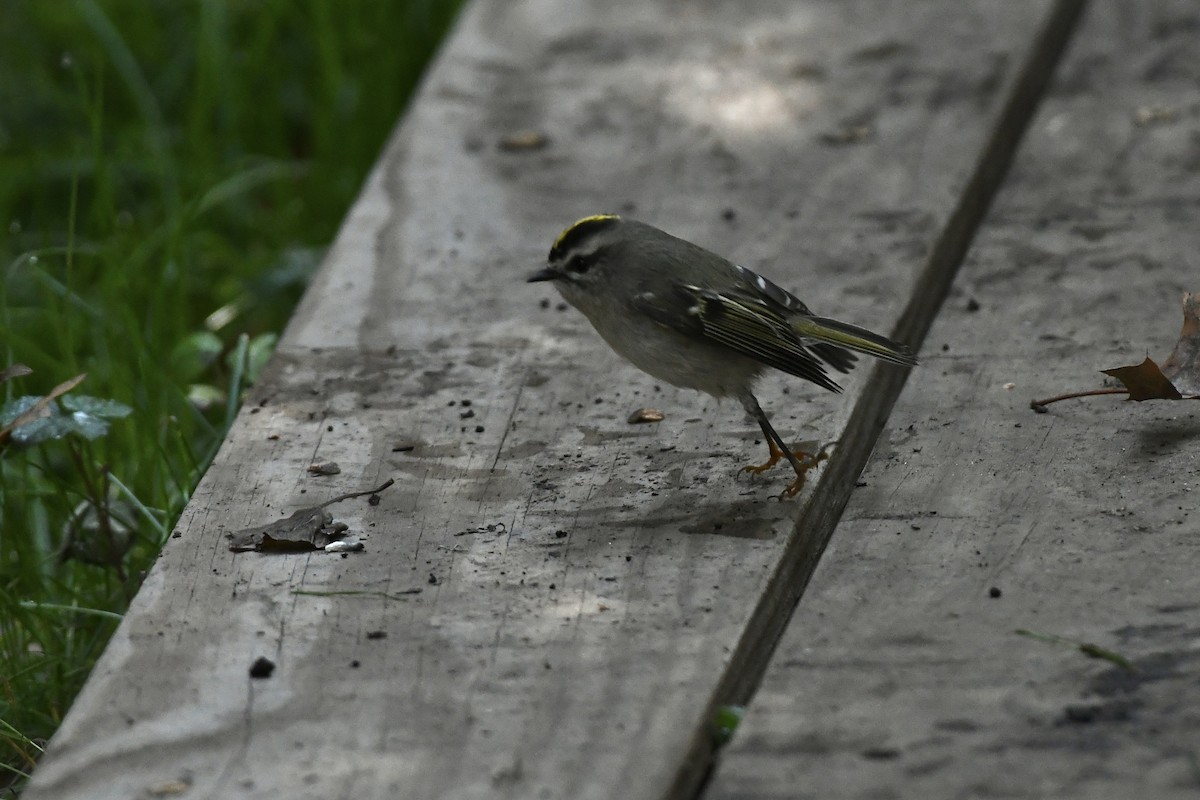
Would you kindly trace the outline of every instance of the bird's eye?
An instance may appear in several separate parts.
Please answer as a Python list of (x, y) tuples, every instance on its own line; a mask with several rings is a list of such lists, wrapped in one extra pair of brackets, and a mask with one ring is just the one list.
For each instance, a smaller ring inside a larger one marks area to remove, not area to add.
[(585, 254), (577, 254), (573, 255), (566, 261), (565, 268), (568, 271), (577, 274), (583, 274), (595, 263), (596, 259), (594, 252)]

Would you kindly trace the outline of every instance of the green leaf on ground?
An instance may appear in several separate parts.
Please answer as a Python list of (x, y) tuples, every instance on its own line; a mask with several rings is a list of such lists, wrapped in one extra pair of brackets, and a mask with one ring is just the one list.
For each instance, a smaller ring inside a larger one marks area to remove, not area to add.
[(717, 707), (713, 720), (714, 736), (718, 745), (723, 745), (730, 741), (745, 715), (746, 711), (745, 705), (722, 705)]
[(1112, 651), (1091, 643), (1079, 642), (1062, 636), (1037, 632), (1025, 629), (1017, 629), (1015, 633), (1035, 640), (1072, 647), (1090, 657), (1108, 661), (1129, 672), (1137, 672), (1136, 667), (1126, 658)]

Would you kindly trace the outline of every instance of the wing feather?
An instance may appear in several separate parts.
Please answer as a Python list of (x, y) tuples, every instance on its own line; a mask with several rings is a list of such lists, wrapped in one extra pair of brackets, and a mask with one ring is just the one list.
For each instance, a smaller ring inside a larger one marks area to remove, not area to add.
[(705, 339), (784, 372), (810, 381), (831, 391), (840, 392), (842, 388), (829, 377), (822, 362), (841, 372), (846, 372), (854, 366), (858, 356), (848, 350), (832, 343), (810, 340), (797, 332), (789, 317), (811, 314), (802, 302), (778, 286), (743, 268), (738, 268), (747, 282), (745, 286), (719, 291), (694, 285), (675, 286), (673, 292), (645, 293), (634, 298), (634, 306), (660, 324), (688, 335)]
[(831, 391), (841, 392), (840, 386), (829, 378), (817, 357), (805, 346), (784, 317), (763, 303), (693, 286), (683, 288), (694, 296), (703, 335), (765, 364), (813, 382)]

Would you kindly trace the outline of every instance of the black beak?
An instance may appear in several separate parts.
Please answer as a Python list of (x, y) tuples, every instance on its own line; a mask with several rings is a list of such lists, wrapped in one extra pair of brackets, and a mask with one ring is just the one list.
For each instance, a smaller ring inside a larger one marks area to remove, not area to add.
[(539, 270), (528, 277), (527, 282), (538, 282), (555, 280), (562, 277), (562, 273), (549, 267), (546, 267)]

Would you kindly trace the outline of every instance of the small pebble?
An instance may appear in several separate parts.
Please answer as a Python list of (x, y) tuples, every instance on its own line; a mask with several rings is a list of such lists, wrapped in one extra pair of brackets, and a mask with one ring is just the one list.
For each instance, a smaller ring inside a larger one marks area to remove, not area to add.
[(498, 143), (499, 149), (508, 152), (533, 151), (545, 148), (549, 143), (549, 137), (540, 131), (526, 130), (511, 133), (501, 137)]

